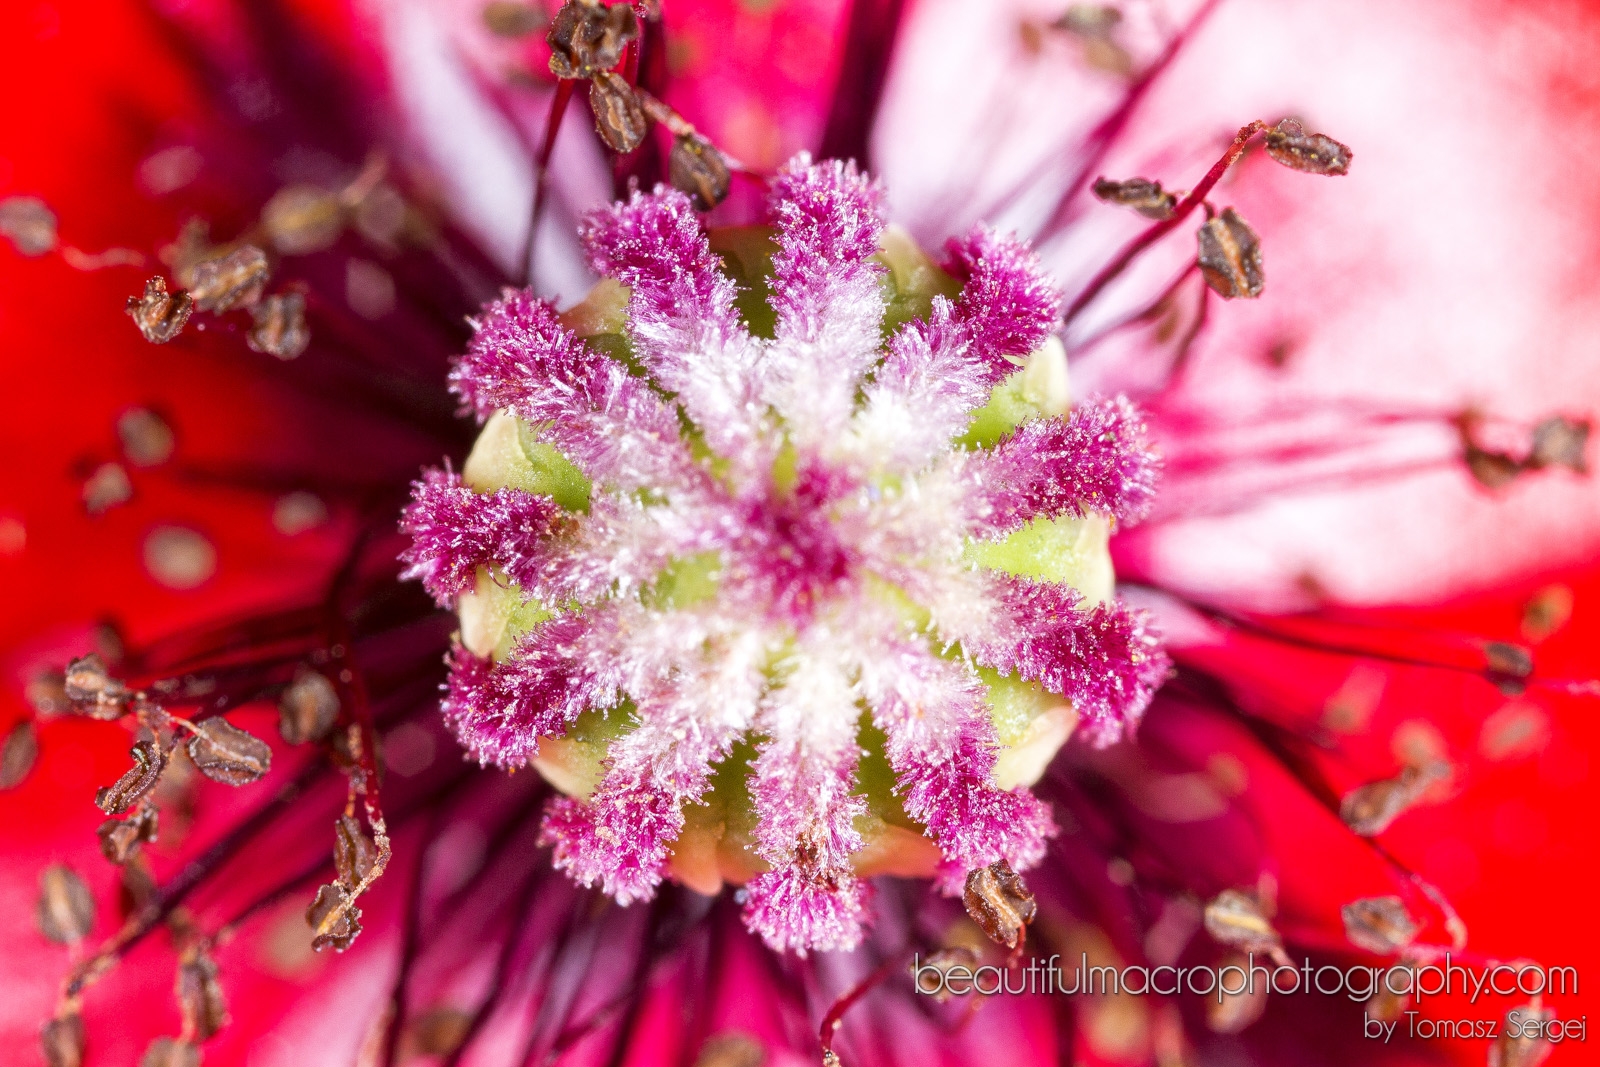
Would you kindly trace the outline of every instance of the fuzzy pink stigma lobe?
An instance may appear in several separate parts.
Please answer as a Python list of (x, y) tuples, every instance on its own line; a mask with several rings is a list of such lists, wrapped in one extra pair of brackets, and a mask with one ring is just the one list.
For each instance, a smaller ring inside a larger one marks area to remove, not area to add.
[(490, 656), (456, 648), (444, 713), (467, 752), (482, 762), (517, 768), (539, 757), (539, 739), (562, 736), (585, 711), (611, 709), (605, 760), (592, 790), (551, 802), (541, 836), (562, 869), (625, 903), (649, 899), (667, 873), (690, 806), (708, 801), (714, 773), (746, 743), (753, 856), (761, 865), (743, 892), (747, 925), (775, 949), (801, 951), (853, 948), (868, 917), (869, 886), (853, 869), (870, 803), (856, 776), (864, 720), (882, 734), (899, 804), (958, 874), (1003, 860), (1018, 871), (1038, 863), (1054, 828), (1047, 808), (1025, 789), (997, 785), (998, 738), (978, 666), (1026, 680), (1072, 702), (1091, 742), (1110, 743), (1135, 725), (1169, 666), (1146, 619), (1116, 602), (1088, 605), (1075, 590), (976, 566), (965, 546), (1002, 540), (1029, 523), (1101, 514), (1132, 522), (1148, 511), (1158, 472), (1138, 411), (1120, 397), (1025, 421), (991, 449), (969, 450), (957, 442), (994, 387), (1057, 328), (1060, 296), (1022, 241), (981, 228), (947, 246), (949, 270), (965, 287), (882, 341), (886, 273), (877, 255), (884, 228), (881, 188), (851, 164), (800, 157), (771, 183), (773, 336), (753, 335), (688, 198), (669, 190), (641, 191), (587, 219), (582, 234), (593, 267), (626, 287), (628, 365), (576, 335), (546, 301), (512, 290), (485, 309), (451, 378), (454, 391), (480, 420), (505, 411), (576, 466), (592, 485), (587, 511), (565, 511), (550, 497), (508, 487), (475, 493), (448, 470), (425, 474), (405, 515), (408, 571), (443, 605), (483, 589), (483, 575), (514, 586), (543, 613)]

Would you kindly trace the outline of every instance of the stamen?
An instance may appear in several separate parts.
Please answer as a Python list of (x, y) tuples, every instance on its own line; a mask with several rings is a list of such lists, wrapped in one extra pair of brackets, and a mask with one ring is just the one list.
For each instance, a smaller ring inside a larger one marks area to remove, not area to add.
[(1177, 197), (1163, 189), (1160, 182), (1138, 177), (1119, 181), (1102, 178), (1097, 178), (1092, 187), (1093, 194), (1103, 201), (1129, 207), (1145, 217), (1157, 221), (1166, 220), (1174, 214), (1178, 201)]
[(45, 869), (40, 876), (40, 893), (37, 909), (38, 930), (48, 939), (61, 945), (73, 945), (83, 940), (92, 929), (96, 911), (93, 897), (82, 877), (64, 864), (55, 864)]
[(1438, 781), (1449, 775), (1449, 764), (1434, 762), (1421, 766), (1407, 766), (1397, 777), (1364, 785), (1346, 794), (1340, 805), (1340, 816), (1355, 834), (1369, 837), (1381, 834), (1403, 813), (1410, 808)]
[(1377, 954), (1392, 955), (1409, 946), (1416, 938), (1418, 927), (1399, 897), (1387, 896), (1356, 900), (1341, 907), (1341, 914), (1347, 938), (1358, 947)]
[(194, 303), (189, 293), (181, 289), (169, 294), (165, 278), (156, 275), (147, 281), (142, 295), (128, 298), (126, 310), (146, 340), (155, 344), (168, 343), (180, 333), (193, 311)]
[(1197, 262), (1208, 287), (1226, 299), (1260, 296), (1264, 282), (1259, 238), (1254, 231), (1231, 207), (1202, 226), (1198, 232), (1199, 249)]
[(42, 256), (55, 249), (57, 240), (57, 218), (42, 199), (29, 196), (14, 196), (0, 200), (0, 236), (7, 238), (20, 255), (32, 257)]
[(1018, 949), (1027, 925), (1033, 921), (1037, 911), (1035, 899), (1022, 880), (1003, 859), (988, 866), (968, 872), (962, 897), (967, 912), (991, 940), (1010, 949)]
[(38, 754), (37, 730), (32, 720), (24, 719), (14, 724), (0, 743), (0, 791), (15, 788), (27, 779), (36, 761)]

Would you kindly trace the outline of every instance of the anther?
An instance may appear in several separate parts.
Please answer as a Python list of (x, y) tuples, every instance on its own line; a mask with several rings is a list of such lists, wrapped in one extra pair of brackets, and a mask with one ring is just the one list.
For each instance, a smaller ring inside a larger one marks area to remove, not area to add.
[(28, 195), (0, 199), (0, 236), (5, 236), (22, 256), (36, 257), (48, 253), (56, 247), (57, 235), (57, 218), (43, 200)]
[(138, 852), (142, 844), (157, 840), (159, 825), (159, 810), (146, 799), (133, 814), (125, 819), (111, 818), (102, 823), (97, 832), (102, 853), (108, 861), (119, 866), (127, 864)]
[(1562, 466), (1580, 474), (1587, 473), (1586, 447), (1591, 428), (1588, 420), (1577, 420), (1558, 415), (1544, 419), (1534, 427), (1530, 453), (1526, 466), (1535, 470), (1553, 466)]
[(23, 782), (32, 770), (38, 754), (37, 731), (32, 721), (25, 719), (14, 724), (0, 745), (0, 790), (15, 788)]
[(1176, 208), (1178, 200), (1173, 194), (1163, 189), (1160, 182), (1138, 177), (1117, 181), (1100, 177), (1092, 185), (1092, 193), (1102, 201), (1128, 207), (1147, 218), (1158, 221), (1171, 218)]
[(37, 907), (37, 921), (40, 932), (48, 939), (59, 944), (70, 945), (82, 940), (92, 930), (95, 914), (94, 899), (83, 879), (69, 867), (58, 863), (47, 868), (40, 877), (40, 894)]
[(305, 320), (305, 295), (295, 290), (269, 296), (254, 305), (251, 309), (253, 323), (246, 335), (246, 344), (254, 351), (272, 355), (283, 360), (293, 359), (300, 355), (309, 344), (310, 336)]
[(176, 996), (179, 1003), (184, 1033), (199, 1041), (207, 1040), (223, 1028), (229, 1020), (225, 996), (217, 976), (217, 965), (203, 946), (193, 946), (185, 951), (179, 963), (176, 986)]
[(100, 657), (93, 652), (68, 663), (64, 679), (64, 694), (75, 710), (92, 718), (107, 720), (115, 719), (123, 715), (130, 693), (123, 683), (110, 677)]
[(723, 201), (728, 195), (730, 184), (730, 172), (726, 158), (705, 138), (693, 132), (676, 136), (669, 157), (669, 179), (673, 187), (691, 196), (698, 210), (707, 211)]
[(243, 245), (220, 257), (203, 260), (194, 266), (190, 292), (197, 310), (222, 314), (236, 306), (249, 306), (258, 302), (270, 274), (270, 267), (265, 252), (253, 245)]
[(608, 6), (598, 0), (567, 0), (556, 14), (546, 39), (552, 50), (549, 66), (552, 74), (561, 79), (584, 79), (615, 68), (620, 61), (627, 44), (638, 36), (638, 21), (632, 6), (625, 2)]
[(1396, 777), (1360, 786), (1345, 795), (1340, 806), (1340, 817), (1354, 833), (1363, 836), (1374, 836), (1386, 830), (1398, 816), (1413, 806), (1432, 785), (1449, 774), (1449, 765), (1441, 762), (1433, 762), (1422, 766), (1405, 767)]
[(516, 0), (493, 0), (483, 8), (481, 14), (485, 27), (497, 36), (515, 40), (529, 36), (545, 26), (547, 17), (534, 5)]
[(1219, 942), (1246, 952), (1266, 952), (1276, 957), (1282, 953), (1283, 940), (1271, 922), (1266, 909), (1255, 894), (1235, 889), (1226, 889), (1207, 904), (1203, 914), (1204, 926), (1209, 935)]
[(1033, 895), (1008, 862), (1003, 859), (968, 873), (963, 893), (963, 899), (967, 912), (991, 940), (1012, 949), (1016, 948), (1025, 928), (1035, 917), (1037, 906)]
[(1264, 132), (1264, 147), (1269, 156), (1282, 165), (1303, 172), (1331, 176), (1347, 174), (1352, 154), (1348, 147), (1320, 133), (1308, 134), (1298, 120), (1286, 118)]
[(1398, 896), (1386, 896), (1359, 899), (1341, 907), (1341, 916), (1348, 940), (1357, 947), (1382, 955), (1394, 954), (1413, 943), (1419, 928)]
[(287, 743), (295, 745), (322, 740), (332, 728), (339, 714), (340, 706), (337, 694), (331, 682), (321, 673), (302, 667), (280, 697), (278, 705), (280, 734)]
[(600, 137), (612, 150), (620, 154), (632, 152), (642, 143), (648, 131), (648, 121), (638, 96), (625, 78), (609, 71), (602, 71), (592, 76), (589, 97), (590, 105)]
[(1200, 227), (1198, 234), (1198, 250), (1197, 263), (1208, 286), (1226, 299), (1241, 297), (1252, 298), (1259, 296), (1264, 286), (1260, 241), (1254, 230), (1230, 207)]
[(98, 790), (94, 801), (97, 807), (108, 815), (116, 816), (124, 814), (153, 790), (166, 766), (167, 752), (154, 740), (138, 740), (130, 751), (135, 764), (112, 785)]
[(262, 778), (271, 767), (271, 750), (265, 742), (217, 716), (192, 725), (193, 734), (186, 745), (187, 754), (198, 770), (212, 780), (235, 786), (248, 784)]
[(189, 293), (181, 289), (169, 294), (165, 278), (156, 275), (147, 281), (142, 295), (128, 298), (126, 310), (146, 340), (154, 344), (166, 343), (176, 337), (182, 330), (195, 306)]

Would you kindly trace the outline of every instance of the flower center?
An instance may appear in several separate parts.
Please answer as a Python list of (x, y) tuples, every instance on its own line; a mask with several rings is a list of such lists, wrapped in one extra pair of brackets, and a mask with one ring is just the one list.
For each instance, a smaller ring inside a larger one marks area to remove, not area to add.
[(1156, 474), (1137, 413), (1125, 400), (1090, 400), (1068, 411), (1055, 291), (1022, 244), (982, 229), (951, 245), (943, 268), (882, 222), (879, 189), (851, 166), (799, 159), (773, 181), (771, 229), (707, 236), (684, 195), (658, 189), (591, 217), (583, 234), (602, 283), (565, 314), (521, 292), (487, 308), (452, 384), (487, 424), (461, 474), (434, 472), (417, 484), (407, 518), (410, 572), (462, 620), (445, 714), (468, 751), (485, 763), (536, 767), (565, 794), (547, 810), (543, 835), (560, 867), (625, 903), (650, 897), (665, 876), (705, 892), (744, 882), (747, 924), (777, 949), (848, 948), (866, 917), (864, 877), (879, 872), (938, 876), (946, 890), (975, 894), (1038, 862), (1052, 827), (1048, 811), (1026, 789), (1080, 721), (1089, 740), (1104, 744), (1135, 723), (1168, 666), (1143, 617), (1112, 600), (1107, 538), (1112, 522), (1142, 515)]

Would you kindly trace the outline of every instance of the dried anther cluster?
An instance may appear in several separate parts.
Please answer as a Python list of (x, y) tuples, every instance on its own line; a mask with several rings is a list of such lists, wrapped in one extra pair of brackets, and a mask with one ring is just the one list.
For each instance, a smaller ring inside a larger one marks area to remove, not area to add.
[(1224, 155), (1191, 192), (1180, 197), (1163, 189), (1159, 181), (1138, 177), (1117, 181), (1099, 177), (1091, 188), (1099, 199), (1129, 208), (1158, 223), (1138, 239), (1081, 294), (1068, 311), (1069, 319), (1082, 308), (1140, 252), (1173, 228), (1195, 209), (1203, 206), (1208, 220), (1198, 228), (1196, 265), (1209, 288), (1226, 299), (1259, 297), (1264, 285), (1260, 239), (1252, 228), (1231, 206), (1218, 213), (1204, 198), (1258, 134), (1268, 155), (1281, 165), (1301, 172), (1330, 176), (1346, 175), (1352, 155), (1350, 148), (1320, 133), (1308, 134), (1297, 120), (1287, 117), (1272, 127), (1258, 121), (1241, 128)]
[[(228, 1023), (228, 1011), (211, 948), (229, 936), (236, 919), (207, 934), (198, 929), (179, 905), (182, 889), (172, 896), (155, 882), (143, 849), (158, 840), (162, 805), (173, 801), (173, 781), (193, 772), (220, 783), (238, 787), (262, 780), (272, 768), (271, 746), (207, 708), (187, 719), (172, 714), (163, 705), (194, 698), (189, 690), (208, 691), (204, 683), (164, 680), (136, 690), (113, 676), (97, 654), (73, 660), (58, 677), (61, 699), (57, 709), (104, 721), (124, 720), (135, 730), (131, 767), (115, 782), (97, 791), (94, 802), (108, 817), (97, 830), (102, 856), (119, 868), (126, 918), (121, 928), (96, 951), (77, 962), (66, 980), (55, 1014), (40, 1034), (46, 1059), (53, 1067), (83, 1063), (85, 1036), (80, 1013), (81, 995), (163, 920), (170, 929), (179, 954), (175, 991), (182, 1021), (180, 1034), (155, 1040), (141, 1059), (141, 1065), (199, 1064), (201, 1045)], [(326, 675), (303, 665), (280, 692), (280, 730), (289, 744), (324, 741), (349, 778), (349, 800), (335, 825), (333, 863), (338, 878), (318, 892), (307, 914), (313, 947), (346, 948), (360, 931), (357, 901), (389, 861), (390, 845), (375, 791), (375, 762), (363, 756), (367, 733), (358, 722), (336, 733), (341, 711), (340, 695)], [(94, 900), (82, 878), (66, 866), (50, 867), (41, 881), (37, 924), (48, 939), (73, 946), (88, 936), (94, 923)], [(365, 798), (368, 831), (355, 816), (357, 797)]]
[(700, 209), (709, 210), (728, 196), (731, 166), (725, 156), (674, 110), (617, 70), (635, 66), (642, 26), (632, 4), (623, 1), (608, 5), (600, 0), (566, 0), (553, 19), (546, 39), (552, 52), (548, 67), (553, 75), (566, 82), (589, 80), (589, 103), (599, 137), (613, 151), (622, 155), (636, 150), (648, 135), (650, 122), (657, 122), (671, 132), (674, 139), (669, 158), (669, 179), (673, 187), (693, 197)]
[(291, 185), (279, 190), (263, 207), (257, 225), (230, 242), (213, 246), (206, 223), (192, 218), (162, 254), (180, 288), (172, 290), (165, 276), (150, 277), (142, 294), (128, 299), (126, 310), (146, 340), (159, 345), (178, 337), (194, 312), (221, 315), (233, 310), (246, 310), (252, 318), (244, 337), (250, 349), (286, 360), (298, 357), (309, 344), (305, 293), (297, 283), (268, 294), (276, 257), (313, 254), (330, 248), (350, 225), (380, 245), (390, 244), (407, 226), (406, 204), (383, 180), (388, 164), (374, 156), (342, 189), (330, 190), (310, 185)]
[[(772, 238), (751, 258), (772, 263), (767, 306), (741, 305), (685, 195), (662, 187), (590, 217), (584, 233), (593, 266), (608, 278), (573, 315), (606, 324), (583, 341), (549, 305), (517, 291), (487, 309), (452, 384), (487, 426), (465, 474), (437, 470), (416, 484), (407, 517), (410, 570), (442, 604), (460, 603), (464, 643), (454, 652), (446, 717), (471, 755), (507, 767), (532, 763), (570, 794), (549, 807), (544, 828), (559, 867), (625, 902), (649, 898), (667, 875), (713, 891), (726, 878), (744, 883), (746, 923), (779, 949), (847, 948), (860, 940), (867, 890), (855, 864), (903, 840), (953, 894), (968, 886), (999, 937), (1014, 941), (1032, 906), (1016, 874), (1040, 860), (1050, 815), (1025, 788), (1076, 723), (1090, 742), (1109, 743), (1134, 725), (1169, 666), (1143, 616), (1110, 598), (1110, 582), (1019, 566), (1016, 545), (1138, 519), (1151, 503), (1156, 467), (1138, 413), (1122, 398), (1031, 406), (1016, 400), (1037, 363), (1060, 359), (1057, 295), (1024, 245), (981, 228), (948, 246), (950, 276), (919, 257), (919, 274), (949, 283), (909, 309), (884, 270), (880, 190), (850, 165), (799, 159), (779, 174), (771, 189)], [(997, 736), (992, 701), (1019, 699), (1038, 740)], [(1001, 744), (1044, 751), (1001, 768)], [(867, 786), (865, 747), (889, 781)]]

